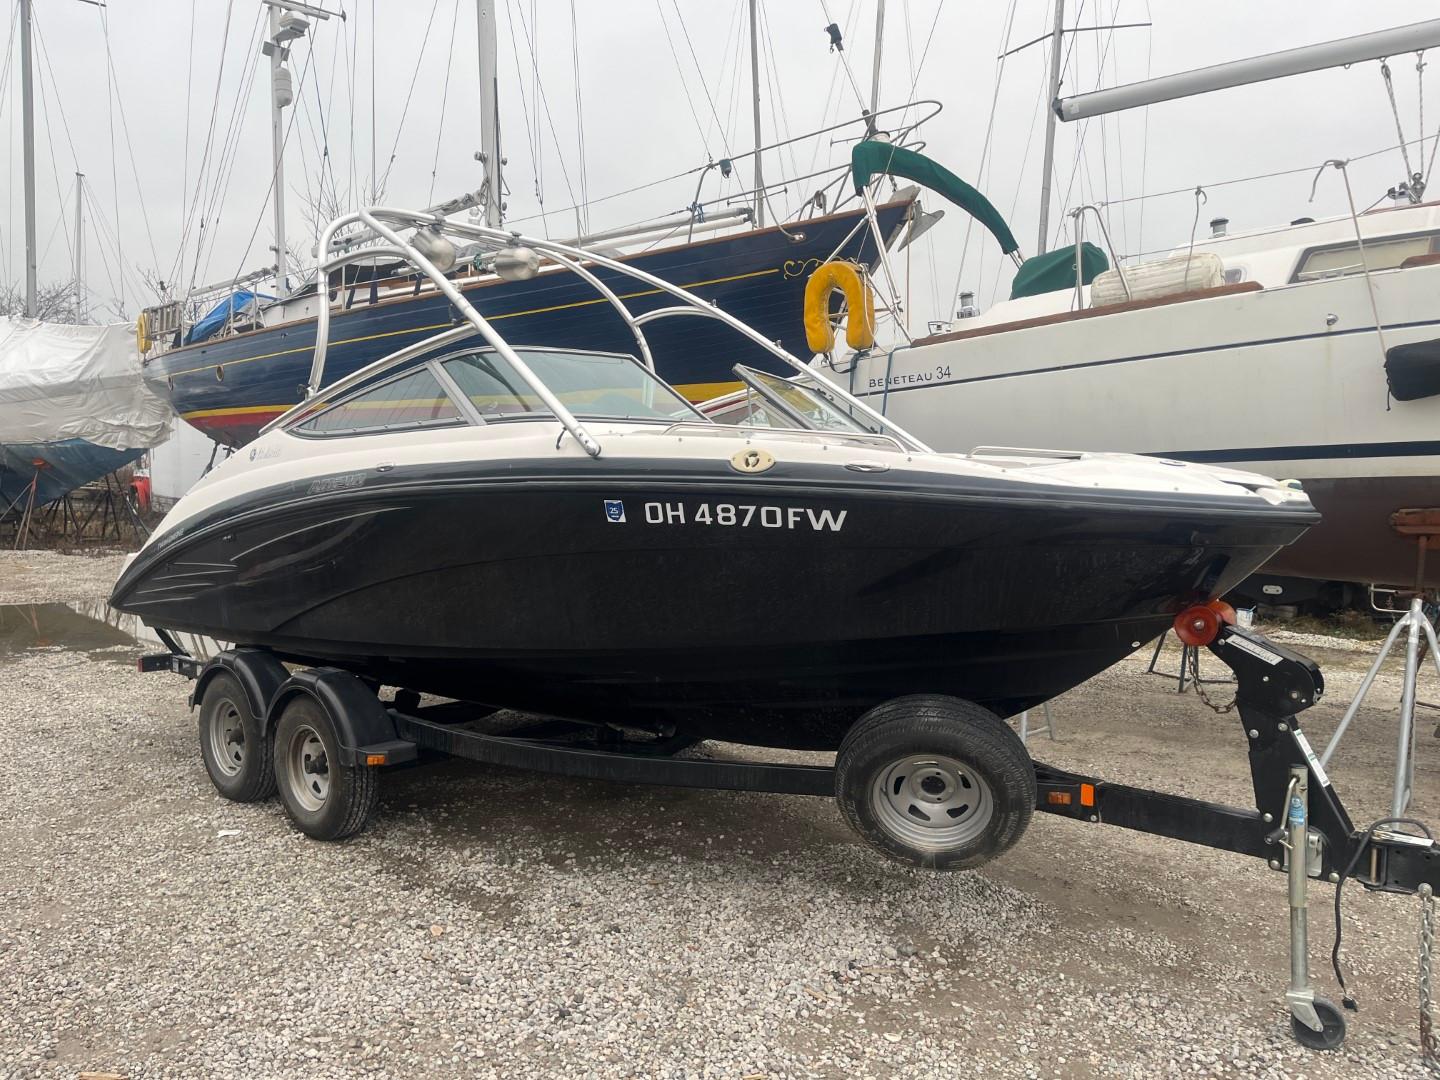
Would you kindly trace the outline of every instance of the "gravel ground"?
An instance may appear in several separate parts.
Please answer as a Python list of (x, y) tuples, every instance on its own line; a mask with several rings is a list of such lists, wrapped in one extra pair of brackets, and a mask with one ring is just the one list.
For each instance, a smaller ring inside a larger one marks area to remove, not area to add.
[[(132, 1077), (754, 1077), (1420, 1077), (1414, 999), (1416, 901), (1346, 889), (1346, 957), (1363, 1008), (1342, 1051), (1318, 1056), (1290, 1040), (1282, 1001), (1287, 975), (1285, 881), (1251, 859), (1042, 815), (1016, 850), (978, 873), (942, 875), (898, 868), (861, 848), (827, 800), (609, 785), (447, 763), (388, 773), (372, 829), (344, 845), (311, 843), (290, 829), (276, 803), (243, 806), (218, 799), (201, 769), (183, 680), (133, 672), (134, 644), (90, 607), (27, 602), (106, 590), (119, 562), (23, 554), (0, 563), (0, 610), (0, 1007), (0, 1077), (66, 1077), (101, 1069)], [(1237, 723), (1143, 672), (1149, 649), (1058, 701), (1059, 740), (1033, 743), (1036, 756), (1065, 767), (1244, 804), (1249, 784)], [(1356, 821), (1380, 816), (1393, 752), (1395, 671), (1387, 670), (1334, 769)], [(1314, 647), (1330, 682), (1330, 700), (1305, 715), (1317, 744), (1333, 726), (1367, 659), (1362, 652)], [(1329, 969), (1331, 887), (1315, 886), (1311, 912), (1318, 985), (1337, 999)], [(1415, 812), (1440, 818), (1440, 769), (1425, 726)]]
[(76, 601), (108, 596), (111, 586), (120, 573), (127, 555), (101, 550), (93, 554), (73, 555), (44, 550), (0, 551), (0, 602), (10, 604), (43, 601)]

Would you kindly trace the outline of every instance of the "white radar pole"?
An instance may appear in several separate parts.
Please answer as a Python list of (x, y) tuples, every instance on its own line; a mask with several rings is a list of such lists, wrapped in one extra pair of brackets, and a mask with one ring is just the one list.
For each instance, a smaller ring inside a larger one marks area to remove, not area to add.
[(28, 318), (35, 318), (38, 310), (37, 297), (36, 201), (32, 69), (31, 22), (31, 0), (19, 0), (23, 130), (23, 170), (26, 280), (24, 314)]
[(75, 177), (75, 232), (74, 255), (74, 281), (76, 312), (76, 321), (83, 324), (87, 321), (87, 298), (84, 274), (83, 247), (84, 223), (84, 173), (76, 172)]
[(765, 227), (765, 199), (761, 149), (763, 142), (761, 120), (761, 110), (757, 8), (757, 0), (749, 0), (750, 59), (751, 63), (754, 141), (755, 145), (754, 158), (755, 215), (757, 227)]
[(497, 31), (493, 0), (477, 0), (477, 21), (480, 86), (481, 160), (485, 169), (484, 200), (484, 222), (487, 227), (497, 228), (502, 225), (504, 213), (502, 170), (503, 163), (500, 146), (498, 106), (498, 64)]

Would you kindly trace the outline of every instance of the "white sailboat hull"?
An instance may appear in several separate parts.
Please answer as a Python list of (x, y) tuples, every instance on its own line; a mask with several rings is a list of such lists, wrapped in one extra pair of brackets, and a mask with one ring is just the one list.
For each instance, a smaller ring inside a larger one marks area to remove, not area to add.
[[(1440, 506), (1440, 398), (1391, 401), (1365, 277), (1350, 276), (1192, 299), (1064, 314), (943, 335), (889, 352), (837, 363), (833, 376), (937, 449), (959, 451), (990, 443), (1133, 452), (1215, 463), (1301, 481), (1326, 520), (1269, 566), (1272, 571), (1346, 580), (1409, 583), (1415, 577), (1415, 545), (1392, 532), (1388, 515), (1399, 508)], [(1440, 338), (1440, 265), (1422, 265), (1371, 274), (1385, 347)], [(1440, 560), (1431, 560), (1430, 581), (1440, 584)]]

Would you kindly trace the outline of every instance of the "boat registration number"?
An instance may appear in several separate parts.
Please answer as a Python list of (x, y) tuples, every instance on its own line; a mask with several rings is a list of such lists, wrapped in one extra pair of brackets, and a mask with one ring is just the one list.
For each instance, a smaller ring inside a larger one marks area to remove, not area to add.
[[(690, 525), (710, 527), (757, 528), (840, 532), (844, 527), (848, 511), (808, 506), (783, 506), (757, 504), (664, 502), (656, 501), (643, 503), (642, 516), (646, 525)], [(605, 518), (612, 523), (624, 523), (627, 519), (623, 502), (619, 500), (604, 500)]]

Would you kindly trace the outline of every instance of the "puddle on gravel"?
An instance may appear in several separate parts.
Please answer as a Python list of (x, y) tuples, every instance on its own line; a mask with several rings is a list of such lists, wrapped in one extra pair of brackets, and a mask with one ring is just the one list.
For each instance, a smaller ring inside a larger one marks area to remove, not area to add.
[[(115, 660), (129, 664), (142, 652), (163, 651), (165, 647), (156, 633), (136, 616), (117, 611), (101, 600), (88, 601), (0, 605), (0, 658), (29, 650), (58, 648), (87, 654), (97, 659)], [(222, 647), (214, 640), (191, 634), (177, 634), (177, 640), (194, 656), (206, 660)]]

